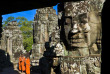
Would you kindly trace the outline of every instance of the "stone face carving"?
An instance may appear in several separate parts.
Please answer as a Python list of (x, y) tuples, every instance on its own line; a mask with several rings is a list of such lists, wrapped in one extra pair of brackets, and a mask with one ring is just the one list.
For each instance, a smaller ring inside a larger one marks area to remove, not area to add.
[[(76, 56), (76, 57), (80, 56), (87, 57), (91, 55), (95, 54), (100, 55), (101, 53), (101, 40), (102, 34), (101, 36), (102, 31), (101, 26), (101, 18), (100, 20), (101, 16), (99, 14), (101, 11), (103, 6), (103, 2), (99, 0), (95, 1), (96, 0), (87, 0), (83, 1), (70, 2), (66, 2), (63, 4), (59, 4), (58, 6), (60, 7), (58, 9), (59, 13), (58, 11), (60, 30), (61, 28), (61, 39), (63, 42), (65, 46), (66, 47), (64, 51), (67, 53), (65, 54), (63, 54), (69, 58), (67, 59), (72, 59), (68, 57), (71, 56)], [(81, 68), (82, 66), (83, 70), (79, 71), (83, 74), (95, 73), (99, 73), (100, 74), (100, 67), (98, 66), (96, 67), (90, 60), (87, 64), (86, 62), (85, 65), (81, 65)], [(97, 65), (100, 65), (100, 62), (97, 61)], [(92, 66), (93, 65), (94, 66), (90, 67), (90, 62)], [(67, 61), (63, 61), (66, 62), (67, 65), (68, 63)], [(66, 59), (64, 58), (63, 58), (64, 60)], [(83, 62), (82, 60), (81, 63)], [(89, 58), (85, 58), (87, 59)], [(62, 74), (64, 74), (63, 72)], [(69, 69), (68, 70), (69, 72)]]
[[(61, 33), (62, 35), (61, 37), (63, 38), (61, 38), (63, 41), (65, 45), (67, 50), (71, 50), (78, 49), (80, 52), (80, 48), (83, 53), (82, 49), (83, 50), (82, 48), (88, 48), (87, 50), (85, 49), (86, 53), (88, 53), (87, 55), (89, 55), (89, 46), (90, 48), (94, 42), (95, 43), (97, 38), (101, 36), (101, 23), (100, 16), (97, 14), (100, 12), (101, 8), (100, 6), (101, 2), (98, 0), (99, 4), (96, 4), (96, 6), (91, 5), (96, 2), (92, 0), (93, 1), (90, 1), (86, 0), (86, 1), (70, 2), (68, 2), (64, 3), (64, 10), (61, 12), (63, 12), (62, 14), (62, 18), (65, 18), (63, 19), (62, 20), (63, 24), (64, 23), (62, 27), (61, 25), (61, 31), (62, 29)], [(97, 9), (97, 11), (94, 11), (94, 9)], [(59, 21), (61, 19), (60, 17)], [(84, 53), (83, 55), (85, 55)]]
[[(9, 22), (7, 26), (3, 29), (2, 36), (2, 43), (1, 44), (5, 45), (1, 48), (4, 50), (10, 55), (11, 59), (11, 61), (15, 62), (17, 60), (21, 52), (23, 53), (24, 48), (23, 45), (23, 41), (22, 43), (23, 39), (22, 36), (22, 32), (21, 32), (19, 27), (17, 26), (17, 22), (15, 21), (11, 21), (13, 22)], [(18, 52), (19, 54), (17, 54)], [(13, 56), (13, 60), (12, 58)]]

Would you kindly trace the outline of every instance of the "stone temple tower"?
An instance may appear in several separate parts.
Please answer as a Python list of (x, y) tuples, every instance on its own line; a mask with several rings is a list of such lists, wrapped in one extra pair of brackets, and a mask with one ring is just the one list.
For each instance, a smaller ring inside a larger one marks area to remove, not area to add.
[(1, 42), (2, 46), (1, 48), (9, 54), (12, 62), (17, 62), (18, 60), (18, 56), (19, 58), (21, 51), (23, 53), (24, 52), (23, 41), (22, 32), (20, 31), (20, 27), (18, 27), (18, 25), (16, 21), (11, 21), (13, 22), (9, 22), (7, 26), (3, 29), (1, 41), (2, 40)]
[(57, 17), (56, 12), (53, 8), (54, 7), (44, 7), (46, 8), (41, 8), (36, 10), (36, 13), (34, 18), (33, 33), (33, 42), (34, 42), (33, 46), (32, 55), (33, 59), (38, 60), (42, 57), (45, 50), (46, 50), (45, 47), (45, 43), (48, 42), (49, 42), (52, 32), (54, 32), (56, 28), (58, 25), (58, 21)]

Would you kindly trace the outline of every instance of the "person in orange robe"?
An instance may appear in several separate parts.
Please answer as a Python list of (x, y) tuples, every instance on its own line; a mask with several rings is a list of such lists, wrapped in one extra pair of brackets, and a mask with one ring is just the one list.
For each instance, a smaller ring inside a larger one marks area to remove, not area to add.
[(26, 61), (26, 74), (30, 74), (30, 61), (29, 57), (27, 57), (25, 63)]
[(20, 54), (19, 61), (19, 69), (21, 72), (21, 66), (22, 58)]
[(23, 54), (22, 59), (22, 63), (21, 64), (22, 68), (22, 72), (25, 71), (25, 58)]

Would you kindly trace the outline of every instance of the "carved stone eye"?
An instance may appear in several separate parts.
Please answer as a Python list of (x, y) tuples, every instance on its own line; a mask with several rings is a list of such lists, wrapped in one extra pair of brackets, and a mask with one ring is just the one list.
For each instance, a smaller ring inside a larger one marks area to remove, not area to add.
[(71, 19), (70, 18), (66, 18), (65, 21), (65, 25), (70, 24), (71, 24)]
[(87, 13), (85, 13), (80, 15), (79, 16), (80, 22), (83, 23), (87, 23), (88, 21)]

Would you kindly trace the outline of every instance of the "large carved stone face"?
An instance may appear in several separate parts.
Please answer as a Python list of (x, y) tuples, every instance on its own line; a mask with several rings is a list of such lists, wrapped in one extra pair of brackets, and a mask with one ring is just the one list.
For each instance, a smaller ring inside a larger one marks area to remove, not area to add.
[[(81, 11), (81, 9), (77, 10), (79, 8), (76, 6), (75, 5), (74, 8), (72, 4), (66, 4), (65, 7), (64, 22), (63, 28), (65, 36), (64, 35), (64, 40), (66, 45), (68, 49), (79, 48), (88, 47), (92, 45), (92, 44), (96, 42), (96, 39), (98, 34), (100, 30), (99, 26), (100, 28), (101, 26), (99, 16), (96, 14), (99, 12), (93, 12), (95, 11), (88, 12), (86, 11), (87, 9), (84, 10), (83, 7)], [(75, 8), (75, 7), (76, 7), (76, 11)]]

